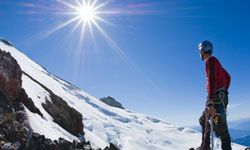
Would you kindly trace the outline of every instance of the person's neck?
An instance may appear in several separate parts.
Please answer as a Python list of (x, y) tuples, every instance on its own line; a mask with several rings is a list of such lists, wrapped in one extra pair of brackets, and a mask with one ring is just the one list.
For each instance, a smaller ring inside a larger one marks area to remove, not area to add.
[(210, 54), (206, 54), (208, 55), (205, 55), (204, 61), (207, 61), (208, 58), (212, 56)]

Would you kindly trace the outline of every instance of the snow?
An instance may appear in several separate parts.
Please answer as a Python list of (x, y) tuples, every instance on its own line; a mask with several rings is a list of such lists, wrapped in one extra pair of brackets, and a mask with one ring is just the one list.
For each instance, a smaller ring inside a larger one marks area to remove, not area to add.
[(45, 137), (53, 140), (57, 140), (61, 137), (69, 141), (77, 140), (77, 138), (69, 133), (57, 124), (52, 121), (47, 120), (43, 119), (37, 114), (35, 114), (31, 112), (26, 108), (25, 110), (26, 110), (28, 117), (31, 126), (33, 131), (38, 133), (42, 135), (45, 135)]
[[(136, 150), (140, 149), (145, 150), (150, 150), (154, 149), (161, 150), (182, 150), (200, 146), (201, 134), (191, 129), (173, 125), (162, 120), (149, 116), (117, 108), (111, 107), (100, 101), (93, 96), (66, 82), (49, 73), (42, 67), (13, 47), (0, 42), (0, 49), (10, 52), (13, 57), (17, 60), (22, 70), (43, 85), (50, 89), (54, 93), (59, 96), (68, 103), (68, 105), (72, 107), (82, 114), (83, 118), (85, 137), (88, 140), (97, 147), (104, 148), (111, 142), (123, 150)], [(44, 116), (43, 118), (37, 114), (32, 113), (26, 107), (26, 111), (32, 129), (36, 132), (45, 135), (45, 137), (53, 140), (62, 137), (67, 140), (71, 141), (77, 138), (65, 130), (53, 121), (53, 119), (41, 105), (47, 100), (50, 100), (49, 93), (41, 86), (28, 77), (27, 75), (23, 74), (22, 77), (23, 85), (22, 85), (28, 95), (33, 101), (35, 105), (41, 112)], [(233, 144), (233, 150), (241, 150), (245, 148), (239, 145)]]

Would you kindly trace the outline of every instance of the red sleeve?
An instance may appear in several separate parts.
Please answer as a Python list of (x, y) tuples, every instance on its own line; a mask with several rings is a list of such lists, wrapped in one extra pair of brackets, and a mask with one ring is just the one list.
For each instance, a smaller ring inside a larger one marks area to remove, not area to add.
[(225, 86), (226, 90), (228, 90), (230, 85), (231, 79), (231, 78), (228, 72), (224, 69), (223, 69), (225, 74), (226, 82), (226, 88)]
[(208, 99), (215, 99), (216, 95), (216, 63), (215, 58), (214, 60), (211, 56), (206, 62), (206, 69), (207, 85)]

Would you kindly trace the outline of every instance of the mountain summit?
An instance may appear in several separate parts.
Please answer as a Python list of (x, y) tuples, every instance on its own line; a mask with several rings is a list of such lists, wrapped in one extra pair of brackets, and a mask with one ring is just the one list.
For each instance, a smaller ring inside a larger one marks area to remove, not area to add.
[[(14, 128), (18, 124), (23, 128), (14, 132), (7, 131), (7, 127), (0, 131), (0, 140), (4, 138), (2, 145), (7, 146), (19, 146), (23, 143), (14, 143), (15, 139), (11, 139), (11, 137), (17, 137), (25, 142), (28, 140), (35, 141), (43, 141), (45, 145), (53, 141), (55, 146), (64, 147), (71, 144), (76, 146), (80, 139), (86, 145), (94, 149), (103, 148), (112, 143), (122, 150), (183, 150), (188, 149), (191, 147), (196, 147), (200, 144), (201, 134), (191, 129), (177, 126), (155, 118), (150, 116), (129, 111), (130, 110), (112, 107), (102, 102), (93, 96), (67, 82), (62, 80), (46, 71), (43, 67), (33, 61), (19, 51), (8, 41), (1, 39), (0, 42), (1, 55), (0, 72), (0, 103), (1, 101), (0, 112), (1, 119), (0, 123), (1, 127), (9, 121)], [(245, 148), (234, 143), (233, 150), (239, 150)], [(22, 137), (18, 137), (18, 131), (23, 131)], [(13, 143), (4, 143), (4, 139)], [(90, 141), (89, 144), (84, 141)], [(24, 115), (18, 115), (19, 113)]]

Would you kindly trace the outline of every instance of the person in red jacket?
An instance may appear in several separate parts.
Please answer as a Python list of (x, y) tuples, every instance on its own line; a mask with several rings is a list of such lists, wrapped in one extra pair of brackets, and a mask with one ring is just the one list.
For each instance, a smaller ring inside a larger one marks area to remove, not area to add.
[(213, 44), (206, 40), (199, 43), (200, 56), (205, 63), (207, 92), (208, 94), (207, 98), (206, 107), (204, 111), (199, 120), (202, 127), (202, 142), (200, 148), (202, 150), (210, 150), (210, 127), (209, 120), (213, 122), (213, 129), (217, 137), (221, 138), (222, 146), (222, 150), (231, 150), (231, 142), (230, 135), (228, 131), (227, 120), (226, 115), (226, 111), (228, 103), (228, 91), (230, 84), (231, 78), (228, 72), (224, 69), (219, 61), (216, 57), (212, 56), (213, 50)]

